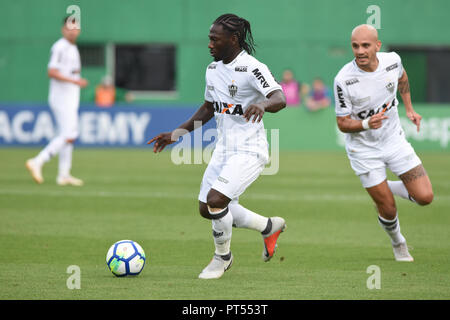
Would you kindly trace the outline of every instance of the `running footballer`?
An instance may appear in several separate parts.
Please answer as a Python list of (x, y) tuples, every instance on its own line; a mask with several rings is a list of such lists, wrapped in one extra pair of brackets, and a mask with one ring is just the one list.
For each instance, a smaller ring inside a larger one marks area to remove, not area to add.
[(254, 45), (250, 24), (247, 20), (232, 14), (224, 14), (215, 20), (209, 31), (209, 49), (214, 61), (206, 68), (205, 102), (191, 118), (173, 131), (159, 134), (148, 142), (154, 142), (154, 152), (160, 152), (168, 145), (178, 140), (181, 134), (194, 130), (194, 121), (201, 121), (203, 125), (215, 116), (218, 134), (216, 146), (209, 164), (205, 170), (198, 197), (200, 214), (205, 218), (211, 219), (215, 250), (212, 260), (198, 276), (202, 279), (220, 278), (232, 266), (233, 258), (230, 248), (232, 232), (232, 227), (252, 229), (261, 233), (263, 240), (263, 261), (269, 261), (273, 256), (279, 235), (285, 228), (285, 219), (278, 217), (268, 218), (251, 211), (239, 204), (239, 197), (258, 177), (269, 160), (267, 139), (262, 119), (265, 112), (275, 113), (286, 106), (285, 97), (280, 86), (275, 80), (267, 66), (253, 57)]
[[(412, 104), (407, 73), (402, 64), (400, 56), (394, 52), (380, 52), (381, 45), (376, 28), (369, 25), (359, 25), (351, 33), (351, 44), (355, 59), (344, 66), (337, 75), (334, 82), (335, 106), (338, 127), (346, 136), (346, 150), (351, 166), (374, 202), (377, 210), (379, 223), (391, 239), (394, 254), (396, 261), (413, 261), (404, 237), (401, 232), (394, 195), (402, 197), (420, 205), (429, 205), (433, 199), (432, 185), (420, 159), (406, 138), (400, 123), (397, 109), (399, 104), (397, 97), (397, 90), (402, 98), (407, 117), (420, 129), (421, 116), (414, 111)], [(387, 180), (386, 167), (401, 179), (397, 181)]]

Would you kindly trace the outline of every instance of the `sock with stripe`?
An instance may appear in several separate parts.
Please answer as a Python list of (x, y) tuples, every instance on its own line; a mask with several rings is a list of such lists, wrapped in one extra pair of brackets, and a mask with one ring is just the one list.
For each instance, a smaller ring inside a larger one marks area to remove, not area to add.
[(409, 194), (407, 189), (402, 181), (393, 181), (387, 180), (388, 185), (391, 191), (394, 195), (400, 196), (400, 197), (413, 202), (416, 203), (416, 202)]
[(393, 245), (398, 245), (396, 244), (402, 243), (406, 241), (400, 231), (400, 226), (398, 216), (398, 214), (394, 219), (390, 220), (384, 218), (380, 216), (378, 216), (378, 220), (380, 225), (385, 231), (389, 236)]

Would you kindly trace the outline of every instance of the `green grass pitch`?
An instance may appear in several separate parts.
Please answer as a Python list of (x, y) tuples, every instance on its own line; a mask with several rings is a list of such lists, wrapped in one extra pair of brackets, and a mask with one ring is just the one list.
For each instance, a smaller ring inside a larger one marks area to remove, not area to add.
[[(415, 258), (413, 263), (395, 262), (388, 237), (378, 224), (373, 204), (351, 169), (344, 152), (281, 152), (279, 174), (272, 176), (261, 176), (242, 196), (240, 202), (250, 209), (267, 216), (281, 215), (287, 220), (287, 230), (280, 236), (278, 252), (269, 263), (261, 262), (262, 237), (255, 231), (233, 228), (232, 250), (235, 258), (233, 266), (221, 279), (208, 281), (196, 279), (213, 255), (213, 244), (210, 222), (199, 216), (197, 196), (205, 165), (174, 165), (170, 160), (170, 151), (155, 155), (148, 149), (74, 149), (73, 174), (85, 180), (85, 187), (58, 187), (55, 182), (57, 163), (56, 158), (44, 168), (45, 184), (35, 185), (24, 166), (25, 160), (37, 153), (39, 149), (25, 148), (0, 149), (0, 244), (0, 299), (296, 299), (450, 299), (450, 153), (419, 153), (433, 183), (436, 198), (430, 206), (420, 207), (402, 199), (397, 199), (401, 227)], [(108, 271), (105, 261), (106, 252), (113, 243), (123, 239), (132, 239), (141, 244), (147, 255), (147, 264), (139, 277), (117, 278)], [(78, 265), (81, 271), (81, 289), (69, 290), (66, 285), (69, 265)], [(381, 273), (381, 289), (368, 290), (366, 283), (371, 274), (366, 272), (370, 265), (379, 266)]]

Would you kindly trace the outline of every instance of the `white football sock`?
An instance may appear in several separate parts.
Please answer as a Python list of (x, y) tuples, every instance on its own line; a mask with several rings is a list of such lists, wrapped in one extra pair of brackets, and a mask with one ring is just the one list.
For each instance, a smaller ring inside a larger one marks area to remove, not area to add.
[(213, 235), (215, 247), (215, 254), (220, 255), (226, 255), (230, 253), (230, 248), (232, 232), (233, 216), (229, 211), (228, 207), (220, 211), (212, 209), (208, 207), (209, 213), (213, 216), (223, 216), (217, 219), (212, 219), (212, 225)]
[(393, 181), (387, 180), (388, 185), (391, 191), (394, 195), (400, 196), (400, 197), (413, 202), (416, 203), (416, 202), (409, 194), (407, 189), (402, 181)]
[(228, 207), (230, 208), (233, 219), (233, 226), (239, 228), (243, 228), (252, 229), (261, 232), (263, 232), (267, 226), (268, 218), (260, 215), (244, 207), (238, 203), (230, 203)]
[(58, 177), (63, 178), (69, 176), (72, 164), (73, 143), (66, 143), (61, 149), (59, 153), (59, 160)]
[(39, 165), (42, 165), (47, 162), (53, 157), (57, 155), (66, 142), (63, 136), (57, 136), (51, 140), (47, 145), (34, 159)]
[(398, 218), (398, 214), (393, 220), (389, 220), (384, 218), (380, 216), (378, 216), (378, 220), (380, 225), (385, 231), (389, 236), (393, 245), (397, 245), (397, 244), (405, 242), (406, 240), (403, 236), (400, 231), (400, 226)]

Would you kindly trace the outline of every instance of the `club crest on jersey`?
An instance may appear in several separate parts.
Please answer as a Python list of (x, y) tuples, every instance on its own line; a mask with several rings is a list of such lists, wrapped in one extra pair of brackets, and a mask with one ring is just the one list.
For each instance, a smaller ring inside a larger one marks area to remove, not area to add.
[(229, 92), (231, 97), (234, 98), (235, 94), (236, 95), (238, 88), (234, 83), (236, 81), (232, 80), (232, 84), (228, 86)]
[(386, 88), (391, 94), (393, 93), (395, 88), (395, 84), (393, 82), (389, 82), (386, 86)]

